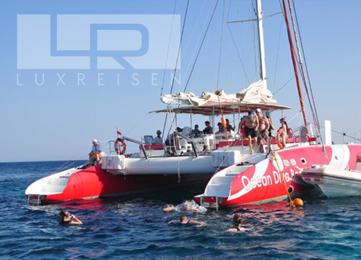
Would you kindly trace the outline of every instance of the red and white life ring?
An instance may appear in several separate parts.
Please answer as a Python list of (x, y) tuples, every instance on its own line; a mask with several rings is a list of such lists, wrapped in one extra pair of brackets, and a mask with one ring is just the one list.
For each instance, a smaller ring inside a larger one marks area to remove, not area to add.
[(120, 138), (117, 138), (114, 143), (114, 147), (116, 154), (121, 155), (125, 154), (126, 150), (126, 144), (124, 140)]

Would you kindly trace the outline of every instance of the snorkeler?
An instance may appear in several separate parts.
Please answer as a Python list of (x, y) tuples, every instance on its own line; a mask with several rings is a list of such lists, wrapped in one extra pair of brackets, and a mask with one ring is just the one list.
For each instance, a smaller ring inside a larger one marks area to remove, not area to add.
[(180, 218), (180, 224), (185, 225), (195, 225), (199, 227), (207, 225), (204, 223), (206, 222), (197, 221), (184, 215), (183, 214)]
[(62, 224), (76, 225), (80, 225), (83, 224), (81, 220), (77, 217), (69, 212), (70, 211), (65, 211), (61, 210), (58, 217), (59, 219), (59, 223)]
[(185, 212), (202, 213), (206, 213), (207, 209), (204, 207), (199, 205), (193, 200), (189, 201), (186, 201), (176, 206), (175, 206), (172, 204), (167, 204), (163, 207), (163, 211), (166, 212), (170, 212), (174, 211), (181, 212)]
[(193, 225), (197, 227), (202, 227), (206, 226), (206, 223), (204, 222), (195, 220), (184, 215), (181, 215), (179, 219), (180, 220), (172, 220), (167, 223), (170, 224), (174, 224), (189, 225)]

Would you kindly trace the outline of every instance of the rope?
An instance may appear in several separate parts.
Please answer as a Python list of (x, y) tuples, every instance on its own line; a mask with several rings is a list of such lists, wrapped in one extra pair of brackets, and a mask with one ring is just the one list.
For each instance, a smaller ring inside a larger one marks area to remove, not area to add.
[(276, 167), (278, 172), (281, 176), (281, 178), (285, 188), (285, 192), (286, 191), (290, 206), (290, 208), (294, 209), (294, 204), (292, 200), (290, 192), (288, 191), (288, 187), (286, 182), (285, 177), (284, 171), (279, 170), (281, 169), (279, 162), (275, 152), (273, 151), (271, 151), (272, 157), (273, 159), (276, 163)]

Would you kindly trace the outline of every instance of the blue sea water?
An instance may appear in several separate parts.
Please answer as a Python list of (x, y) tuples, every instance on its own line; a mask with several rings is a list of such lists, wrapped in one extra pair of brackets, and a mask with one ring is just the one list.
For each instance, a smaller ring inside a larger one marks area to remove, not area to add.
[[(23, 192), (31, 182), (50, 173), (81, 162), (34, 162), (30, 163), (0, 163), (0, 182), (1, 186), (0, 207), (0, 259), (24, 258), (29, 259), (94, 259), (98, 258), (111, 259), (137, 259), (218, 258), (253, 258), (257, 259), (272, 258), (312, 259), (327, 258), (361, 258), (361, 198), (307, 201), (303, 210), (291, 211), (284, 203), (280, 203), (240, 209), (241, 214), (252, 224), (250, 229), (242, 233), (230, 234), (225, 231), (231, 226), (230, 211), (210, 211), (206, 214), (193, 215), (194, 219), (206, 222), (207, 226), (202, 228), (167, 223), (180, 217), (178, 213), (162, 213), (162, 206), (166, 203), (179, 203), (192, 197), (192, 192), (184, 192), (168, 194), (141, 195), (110, 200), (99, 200), (43, 206), (28, 206)], [(58, 224), (56, 217), (60, 209), (67, 209), (78, 216), (85, 223), (81, 226), (63, 226)]]

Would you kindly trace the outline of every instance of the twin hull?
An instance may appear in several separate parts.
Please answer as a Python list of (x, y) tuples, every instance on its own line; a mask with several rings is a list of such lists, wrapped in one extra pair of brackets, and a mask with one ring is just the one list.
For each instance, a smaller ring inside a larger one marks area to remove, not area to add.
[[(286, 199), (288, 187), (292, 187), (295, 192), (301, 192), (305, 190), (304, 183), (298, 182), (296, 176), (314, 165), (328, 165), (340, 168), (354, 170), (357, 165), (357, 158), (361, 156), (361, 145), (336, 145), (323, 147), (318, 145), (289, 148), (270, 154), (244, 170), (233, 175), (227, 187), (227, 196), (218, 196), (219, 201), (222, 206), (235, 206), (245, 204), (255, 204)], [(41, 196), (41, 203), (47, 203), (80, 199), (91, 199), (100, 197), (115, 196), (131, 193), (183, 186), (195, 182), (202, 185), (201, 189), (206, 188), (206, 183), (214, 173), (215, 169), (212, 165), (212, 157), (199, 157), (201, 158), (184, 157), (182, 162), (172, 169), (177, 168), (180, 174), (165, 174), (166, 169), (162, 169), (163, 174), (151, 174), (113, 175), (97, 166), (84, 169), (73, 169), (43, 178), (30, 185), (26, 191), (27, 196)], [(182, 173), (182, 164), (187, 168), (187, 174)], [(213, 176), (210, 182), (216, 177), (221, 171)], [(193, 163), (194, 172), (190, 173)], [(205, 192), (202, 196), (207, 197)]]

